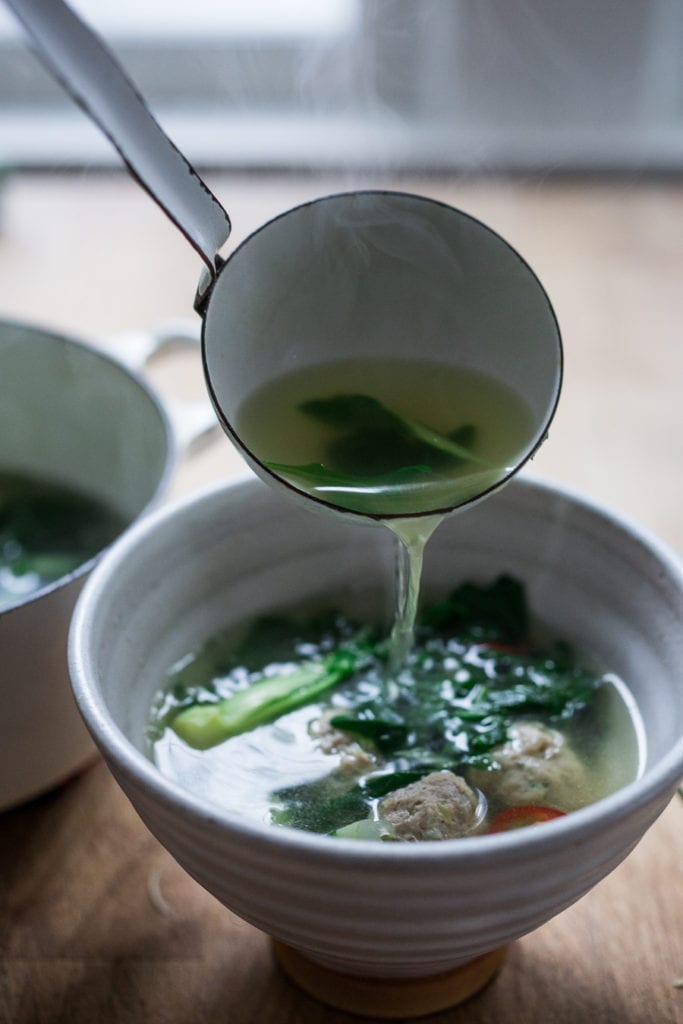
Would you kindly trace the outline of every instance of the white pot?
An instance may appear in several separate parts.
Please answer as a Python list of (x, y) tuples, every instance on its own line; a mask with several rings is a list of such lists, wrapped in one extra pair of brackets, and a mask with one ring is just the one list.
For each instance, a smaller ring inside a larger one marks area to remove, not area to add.
[[(0, 322), (0, 470), (19, 472), (74, 487), (114, 508), (129, 525), (159, 498), (170, 478), (176, 454), (173, 430), (157, 398), (140, 377), (122, 363), (85, 344), (41, 328), (13, 322)], [(69, 681), (66, 651), (68, 629), (73, 608), (83, 582), (96, 561), (95, 557), (71, 573), (0, 612), (0, 682), (3, 711), (0, 720), (0, 811), (35, 796), (68, 778), (93, 756), (95, 749), (75, 707)], [(170, 335), (146, 336), (148, 348), (168, 343)]]

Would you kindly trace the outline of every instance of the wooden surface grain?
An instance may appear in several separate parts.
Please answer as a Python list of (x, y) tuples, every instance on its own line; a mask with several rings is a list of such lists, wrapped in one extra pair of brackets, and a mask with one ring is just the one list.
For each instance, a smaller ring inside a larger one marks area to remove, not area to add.
[[(313, 1024), (353, 1020), (300, 994), (274, 966), (268, 939), (224, 909), (185, 874), (147, 832), (101, 762), (97, 761), (61, 788), (0, 817), (0, 1024), (226, 1024)], [(559, 315), (568, 369), (560, 409), (549, 440), (534, 462), (533, 471), (583, 490), (644, 524), (674, 548), (683, 552), (683, 344), (683, 187), (671, 182), (489, 182), (413, 179), (381, 182), (445, 199), (484, 219), (520, 249), (544, 281)], [(683, 805), (677, 798), (622, 865), (577, 904), (513, 946), (498, 977), (484, 992), (459, 1008), (431, 1017), (435, 1024), (604, 1024), (675, 1024), (683, 1021), (683, 914)], [(42, 323), (106, 345), (116, 333), (189, 316), (199, 269), (197, 257), (151, 203), (124, 177), (54, 175), (11, 178), (0, 201), (0, 315)], [(236, 241), (269, 216), (303, 199), (368, 181), (257, 177), (219, 177), (209, 182), (233, 215)], [(228, 441), (218, 439), (179, 465), (169, 501), (242, 468)], [(197, 356), (184, 355), (153, 365), (151, 379), (163, 395), (202, 395)]]
[[(345, 1024), (354, 1018), (323, 1007), (293, 988), (275, 966), (267, 938), (223, 908), (185, 874), (145, 829), (102, 763), (98, 763), (60, 790), (3, 816), (0, 852), (0, 1021), (21, 1024), (188, 1024), (320, 1024)], [(579, 903), (512, 946), (501, 972), (489, 987), (463, 1006), (431, 1017), (435, 1024), (567, 1024), (672, 1024), (683, 1020), (683, 992), (673, 984), (683, 973), (683, 928), (681, 911), (683, 850), (681, 806), (671, 805), (628, 859)]]

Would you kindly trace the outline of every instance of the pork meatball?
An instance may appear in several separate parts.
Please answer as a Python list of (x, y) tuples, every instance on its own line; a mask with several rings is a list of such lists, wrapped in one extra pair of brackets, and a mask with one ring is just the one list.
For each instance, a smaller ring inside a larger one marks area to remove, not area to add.
[(583, 806), (588, 783), (587, 771), (563, 735), (558, 731), (538, 722), (518, 722), (510, 727), (506, 744), (491, 751), (499, 767), (491, 771), (474, 771), (470, 773), (470, 780), (482, 789), (489, 799), (509, 805), (543, 805), (567, 811)]
[(325, 754), (335, 754), (339, 756), (339, 762), (338, 771), (344, 775), (359, 775), (367, 771), (377, 762), (373, 753), (362, 747), (354, 737), (349, 733), (339, 729), (332, 725), (330, 720), (334, 715), (335, 711), (327, 711), (319, 718), (314, 720), (309, 727), (309, 733), (316, 740), (319, 747)]
[(407, 841), (438, 840), (461, 837), (473, 831), (481, 819), (479, 794), (468, 785), (465, 780), (449, 771), (445, 770), (432, 773), (421, 779), (391, 793), (381, 801), (378, 809), (380, 818), (392, 824), (396, 838)]

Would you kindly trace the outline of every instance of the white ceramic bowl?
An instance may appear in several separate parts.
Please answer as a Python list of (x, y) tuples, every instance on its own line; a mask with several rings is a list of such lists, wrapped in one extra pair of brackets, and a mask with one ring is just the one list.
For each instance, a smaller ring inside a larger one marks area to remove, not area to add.
[(448, 970), (537, 927), (584, 894), (624, 858), (667, 804), (683, 771), (683, 575), (678, 561), (651, 537), (607, 511), (558, 488), (520, 478), (477, 508), (442, 524), (429, 546), (424, 580), (431, 594), (445, 591), (464, 578), (488, 580), (504, 570), (524, 579), (533, 611), (556, 633), (577, 641), (626, 679), (638, 701), (647, 737), (647, 764), (641, 778), (606, 799), (557, 821), (524, 830), (439, 843), (391, 844), (342, 840), (253, 824), (207, 803), (164, 778), (144, 754), (144, 734), (150, 700), (163, 672), (177, 657), (228, 623), (249, 614), (348, 589), (361, 591), (377, 580), (391, 583), (392, 541), (383, 527), (353, 526), (298, 508), (257, 481), (245, 481), (208, 492), (136, 525), (101, 562), (83, 591), (72, 626), (70, 656), (77, 702), (113, 773), (150, 829), (193, 877), (238, 915), (322, 965), (353, 975), (393, 978), (421, 977)]

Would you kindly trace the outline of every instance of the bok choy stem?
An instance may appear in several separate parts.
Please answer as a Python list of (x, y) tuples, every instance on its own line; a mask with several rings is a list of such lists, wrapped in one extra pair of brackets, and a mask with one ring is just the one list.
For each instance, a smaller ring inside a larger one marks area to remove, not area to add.
[(287, 675), (260, 679), (247, 688), (217, 702), (190, 706), (179, 713), (172, 723), (172, 730), (193, 748), (204, 750), (214, 746), (232, 737), (272, 721), (285, 714), (307, 704), (352, 674), (359, 658), (353, 651), (341, 648), (324, 657), (303, 662)]

